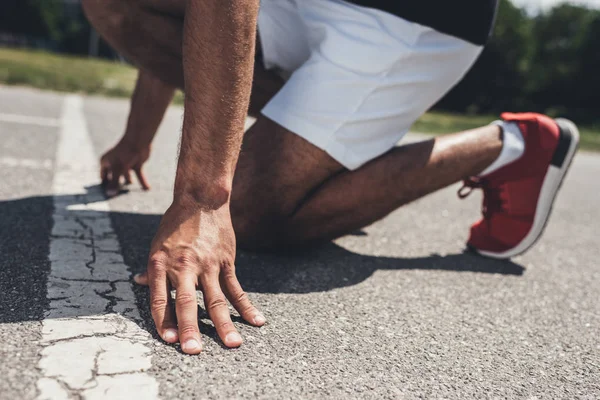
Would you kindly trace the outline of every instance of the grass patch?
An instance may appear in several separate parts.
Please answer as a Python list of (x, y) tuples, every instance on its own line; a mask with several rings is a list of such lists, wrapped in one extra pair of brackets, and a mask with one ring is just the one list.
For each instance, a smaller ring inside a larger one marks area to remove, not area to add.
[(486, 125), (498, 118), (491, 115), (468, 115), (456, 114), (433, 111), (425, 114), (413, 125), (412, 130), (416, 132), (436, 134), (445, 134), (478, 128)]
[(44, 89), (122, 97), (130, 95), (134, 87), (136, 75), (136, 70), (129, 66), (119, 63), (62, 55), (57, 55), (46, 52), (0, 49), (0, 82), (10, 85), (24, 85)]
[[(137, 74), (136, 69), (126, 64), (103, 60), (55, 54), (41, 51), (9, 49), (0, 49), (0, 83), (10, 85), (23, 85), (43, 89), (119, 97), (129, 97), (133, 90)], [(436, 134), (443, 134), (476, 128), (487, 124), (498, 117), (489, 115), (466, 115), (436, 112), (430, 112), (421, 117), (413, 126), (413, 130), (418, 132)], [(583, 148), (590, 150), (600, 151), (600, 125), (581, 127), (582, 138), (581, 143)], [(174, 101), (181, 104), (183, 97), (179, 91)]]
[(600, 152), (600, 126), (593, 127), (580, 127), (581, 139), (581, 148), (588, 150)]
[[(122, 63), (103, 60), (57, 54), (41, 51), (13, 49), (0, 49), (0, 83), (8, 85), (21, 85), (50, 90), (68, 92), (74, 92), (115, 97), (130, 97), (134, 88), (137, 75), (137, 70), (132, 66)], [(178, 93), (175, 98), (178, 103), (182, 103), (182, 94)]]

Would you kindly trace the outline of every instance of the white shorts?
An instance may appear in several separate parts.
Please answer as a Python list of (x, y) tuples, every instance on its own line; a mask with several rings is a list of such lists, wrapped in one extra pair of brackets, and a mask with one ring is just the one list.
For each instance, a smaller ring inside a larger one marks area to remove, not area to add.
[(411, 22), (385, 12), (359, 6), (340, 0), (262, 0), (258, 21), (258, 26), (265, 68), (278, 70), (287, 82), (262, 111), (264, 115), (325, 151), (345, 167), (352, 170), (390, 150), (408, 131), (413, 123), (462, 78), (480, 54), (482, 47)]

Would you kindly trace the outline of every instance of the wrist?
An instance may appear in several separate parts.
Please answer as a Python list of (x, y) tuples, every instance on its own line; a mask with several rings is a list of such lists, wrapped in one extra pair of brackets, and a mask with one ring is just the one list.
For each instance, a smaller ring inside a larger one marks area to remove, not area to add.
[(212, 179), (202, 174), (191, 176), (183, 174), (178, 171), (176, 177), (173, 200), (174, 203), (188, 208), (215, 210), (229, 203), (231, 192), (231, 181), (227, 179)]
[(149, 149), (151, 146), (151, 141), (144, 140), (131, 134), (127, 133), (119, 140), (119, 145), (125, 148), (130, 151), (134, 152), (138, 152), (142, 150)]

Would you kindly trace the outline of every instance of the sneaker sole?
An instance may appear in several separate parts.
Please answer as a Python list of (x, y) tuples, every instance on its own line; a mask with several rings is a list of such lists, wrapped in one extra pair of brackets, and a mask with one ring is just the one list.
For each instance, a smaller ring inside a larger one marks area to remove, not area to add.
[(577, 127), (572, 121), (565, 119), (556, 119), (555, 121), (560, 130), (560, 136), (558, 145), (546, 174), (539, 197), (532, 227), (526, 237), (515, 247), (506, 251), (498, 253), (485, 251), (470, 247), (472, 250), (481, 255), (492, 258), (499, 259), (506, 259), (514, 257), (523, 253), (532, 247), (539, 239), (542, 235), (547, 224), (552, 211), (554, 202), (566, 175), (571, 165), (579, 145), (580, 137), (579, 131)]

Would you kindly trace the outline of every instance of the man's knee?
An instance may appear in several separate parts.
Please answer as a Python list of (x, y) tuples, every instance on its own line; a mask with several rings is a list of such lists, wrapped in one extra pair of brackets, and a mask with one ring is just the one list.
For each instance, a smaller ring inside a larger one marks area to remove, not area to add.
[(234, 177), (231, 204), (232, 220), (240, 248), (275, 250), (283, 248), (303, 246), (302, 231), (296, 230), (297, 222), (294, 216), (298, 208), (309, 194), (342, 166), (332, 165), (330, 156), (297, 135), (265, 117), (261, 116), (246, 134)]
[(92, 25), (99, 30), (104, 30), (105, 27), (118, 27), (122, 25), (125, 15), (124, 1), (122, 2), (118, 0), (82, 0), (82, 6), (85, 14)]
[(236, 236), (238, 246), (245, 250), (276, 252), (289, 248), (298, 247), (302, 245), (294, 233), (293, 213), (286, 204), (284, 198), (275, 194), (283, 190), (274, 190), (269, 187), (263, 187), (259, 185), (245, 186), (240, 184), (236, 186), (234, 181), (234, 186), (230, 209), (232, 222)]
[(102, 37), (114, 46), (116, 45), (115, 41), (120, 41), (128, 36), (136, 35), (131, 30), (130, 24), (128, 21), (128, 16), (136, 12), (134, 8), (138, 6), (138, 0), (82, 0), (82, 6), (85, 14), (92, 26), (99, 32)]
[(285, 244), (286, 230), (286, 222), (287, 218), (274, 211), (266, 209), (263, 207), (252, 206), (250, 202), (246, 203), (242, 201), (233, 201), (231, 204), (231, 211), (232, 221), (236, 236), (237, 242), (239, 247), (246, 250), (265, 251), (272, 251)]

